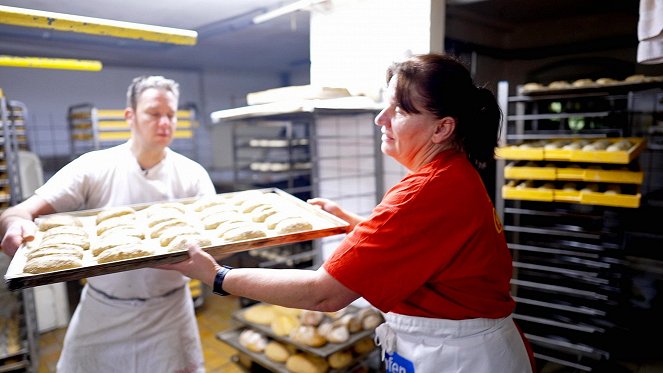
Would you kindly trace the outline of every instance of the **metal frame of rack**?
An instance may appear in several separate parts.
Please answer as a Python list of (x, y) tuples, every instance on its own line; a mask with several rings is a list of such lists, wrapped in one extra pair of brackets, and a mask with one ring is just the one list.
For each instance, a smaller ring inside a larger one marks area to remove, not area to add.
[[(1, 324), (5, 327), (0, 329), (0, 372), (17, 371), (36, 372), (38, 365), (38, 329), (34, 293), (32, 289), (26, 289), (13, 294), (2, 288), (0, 294), (6, 301), (2, 304), (6, 312), (13, 308), (12, 314), (0, 316), (10, 318)], [(2, 128), (3, 151), (2, 158), (5, 162), (4, 172), (7, 182), (3, 188), (7, 188), (8, 199), (2, 203), (7, 203), (3, 208), (18, 204), (23, 200), (19, 166), (19, 157), (18, 153), (20, 149), (27, 149), (27, 122), (28, 112), (26, 106), (19, 101), (9, 100), (0, 94), (0, 117)], [(9, 342), (18, 336), (18, 345), (12, 347)], [(9, 324), (16, 325), (9, 328)]]
[[(624, 322), (624, 304), (628, 303), (629, 289), (628, 269), (624, 254), (624, 211), (629, 209), (588, 204), (532, 201), (504, 197), (502, 188), (507, 182), (505, 171), (508, 160), (498, 158), (496, 177), (496, 208), (502, 219), (508, 244), (513, 256), (514, 272), (512, 280), (513, 292), (518, 305), (513, 315), (532, 344), (536, 358), (560, 364), (583, 371), (591, 371), (608, 360), (629, 328)], [(596, 138), (616, 136), (642, 136), (642, 129), (634, 118), (634, 95), (631, 91), (603, 89), (569, 90), (556, 92), (510, 96), (508, 82), (500, 82), (498, 86), (498, 101), (504, 117), (499, 146), (505, 147), (527, 141), (539, 140)]]

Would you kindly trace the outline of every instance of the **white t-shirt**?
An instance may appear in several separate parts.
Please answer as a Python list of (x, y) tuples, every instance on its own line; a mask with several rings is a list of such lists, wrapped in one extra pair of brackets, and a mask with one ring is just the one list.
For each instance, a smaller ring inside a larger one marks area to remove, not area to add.
[[(54, 207), (56, 211), (61, 212), (161, 201), (215, 194), (215, 189), (207, 171), (198, 163), (167, 148), (165, 158), (155, 166), (147, 170), (142, 170), (135, 157), (130, 150), (130, 141), (112, 148), (90, 152), (82, 155), (61, 169), (42, 186), (34, 192)], [(185, 284), (186, 278), (177, 272), (146, 268), (141, 269), (88, 278), (88, 282), (93, 286), (111, 296), (122, 298), (147, 298), (160, 295)]]

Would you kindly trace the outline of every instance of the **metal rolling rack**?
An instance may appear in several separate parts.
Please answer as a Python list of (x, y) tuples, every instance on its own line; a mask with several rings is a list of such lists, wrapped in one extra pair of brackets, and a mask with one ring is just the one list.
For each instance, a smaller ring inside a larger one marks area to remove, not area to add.
[[(301, 106), (288, 104), (281, 107), (276, 104), (255, 105), (212, 113), (212, 119), (219, 124), (232, 126), (234, 166), (234, 188), (238, 190), (253, 188), (277, 187), (303, 200), (320, 195), (332, 199), (359, 213), (369, 212), (381, 198), (383, 189), (382, 156), (375, 142), (380, 136), (372, 122), (377, 108), (360, 106), (354, 107), (331, 108), (325, 105), (322, 100), (312, 100), (313, 104), (304, 101)], [(248, 253), (253, 257), (245, 265), (287, 268), (316, 268), (321, 264), (324, 245), (335, 245), (342, 236), (334, 236), (311, 242), (305, 242), (296, 247), (290, 245)], [(276, 165), (278, 169), (269, 169), (270, 165)]]
[[(505, 233), (514, 259), (513, 292), (517, 305), (514, 316), (530, 341), (537, 359), (561, 364), (580, 371), (591, 371), (610, 364), (620, 348), (620, 341), (629, 333), (628, 308), (630, 293), (630, 272), (626, 258), (624, 238), (625, 220), (639, 205), (642, 180), (630, 181), (622, 187), (632, 191), (626, 204), (620, 205), (619, 195), (607, 203), (576, 202), (568, 203), (554, 199), (516, 198), (507, 195), (505, 188), (509, 181), (505, 175), (513, 163), (512, 159), (498, 158), (496, 181), (496, 207), (503, 221)], [(510, 96), (508, 82), (499, 82), (498, 98), (504, 117), (499, 149), (531, 141), (561, 139), (576, 140), (586, 138), (643, 136), (644, 121), (635, 114), (635, 100), (640, 90), (659, 89), (661, 84), (635, 85), (550, 91)], [(561, 171), (572, 162), (544, 160), (536, 165), (540, 171), (548, 166)], [(638, 175), (640, 163), (636, 153), (622, 175)], [(595, 160), (578, 166), (586, 171), (596, 167)], [(556, 194), (563, 181), (554, 180)], [(581, 178), (575, 182), (589, 182)]]
[[(129, 139), (131, 133), (124, 117), (124, 110), (110, 109), (100, 109), (89, 103), (84, 103), (69, 106), (67, 118), (69, 126), (71, 152), (74, 157), (89, 151), (107, 148), (121, 143)], [(194, 131), (198, 124), (196, 112), (193, 108), (184, 108), (177, 111), (178, 123), (171, 148), (194, 159), (195, 147), (193, 141)]]
[[(38, 362), (38, 330), (34, 294), (32, 288), (13, 293), (2, 287), (0, 291), (0, 344), (0, 372), (33, 372), (37, 370)], [(16, 204), (22, 201), (18, 154), (19, 150), (28, 148), (27, 143), (26, 128), (27, 108), (20, 102), (6, 99), (0, 89), (0, 123), (2, 127), (2, 154), (0, 158), (3, 163), (1, 171), (2, 209)], [(8, 264), (0, 260), (0, 271), (6, 272)]]

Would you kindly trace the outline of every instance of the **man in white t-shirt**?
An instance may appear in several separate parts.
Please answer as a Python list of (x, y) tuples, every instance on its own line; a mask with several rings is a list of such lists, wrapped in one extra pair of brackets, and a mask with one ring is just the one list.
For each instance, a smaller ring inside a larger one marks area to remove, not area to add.
[[(131, 138), (126, 143), (107, 149), (86, 153), (65, 166), (52, 177), (27, 200), (4, 211), (0, 216), (0, 232), (3, 236), (1, 247), (7, 255), (12, 256), (23, 242), (33, 238), (37, 228), (33, 221), (38, 216), (52, 213), (160, 201), (215, 194), (214, 186), (206, 170), (199, 164), (169, 149), (176, 127), (179, 87), (175, 81), (159, 76), (142, 76), (134, 79), (128, 90), (125, 117), (131, 131)], [(176, 272), (146, 268), (89, 278), (82, 292), (80, 301), (68, 328), (57, 368), (58, 372), (205, 372), (200, 340), (187, 278)]]

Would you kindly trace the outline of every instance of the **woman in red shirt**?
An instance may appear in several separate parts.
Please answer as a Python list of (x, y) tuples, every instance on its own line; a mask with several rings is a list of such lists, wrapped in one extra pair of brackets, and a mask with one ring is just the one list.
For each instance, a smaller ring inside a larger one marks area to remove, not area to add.
[(308, 201), (351, 223), (352, 230), (318, 271), (241, 268), (231, 270), (221, 267), (207, 254), (195, 246), (190, 249), (190, 260), (167, 267), (216, 286), (218, 291), (289, 307), (335, 312), (361, 296), (384, 313), (386, 322), (376, 329), (376, 335), (385, 355), (387, 372), (534, 372), (533, 360), (527, 344), (511, 317), (515, 303), (510, 295), (511, 259), (499, 219), (477, 171), (493, 158), (500, 124), (501, 114), (493, 94), (487, 89), (475, 86), (467, 69), (452, 57), (437, 54), (417, 55), (390, 67), (387, 73), (388, 93), (386, 106), (374, 120), (382, 132), (381, 150), (407, 168), (411, 172), (388, 191), (381, 202), (366, 219), (344, 210), (326, 198)]

